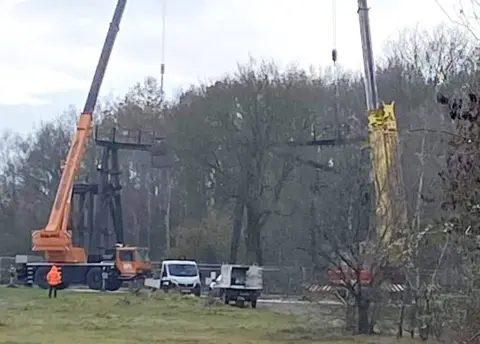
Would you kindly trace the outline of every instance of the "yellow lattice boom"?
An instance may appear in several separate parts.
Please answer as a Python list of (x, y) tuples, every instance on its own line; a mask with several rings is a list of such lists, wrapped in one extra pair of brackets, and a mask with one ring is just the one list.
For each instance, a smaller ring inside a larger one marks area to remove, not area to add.
[(403, 177), (401, 166), (398, 139), (397, 123), (394, 110), (394, 102), (390, 103), (383, 103), (381, 107), (377, 109), (369, 111), (368, 115), (370, 144), (372, 149), (373, 170), (376, 198), (376, 218), (377, 240), (385, 247), (391, 247), (389, 256), (390, 260), (395, 260), (401, 258), (397, 255), (403, 250), (402, 246), (406, 232), (407, 218), (407, 213)]

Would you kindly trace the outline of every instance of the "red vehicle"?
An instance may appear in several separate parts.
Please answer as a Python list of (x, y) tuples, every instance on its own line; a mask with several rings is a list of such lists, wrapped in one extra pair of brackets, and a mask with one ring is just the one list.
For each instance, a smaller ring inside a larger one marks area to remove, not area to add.
[[(357, 271), (351, 268), (346, 266), (346, 264), (340, 264), (343, 266), (334, 268), (328, 270), (328, 280), (330, 284), (335, 285), (341, 285), (345, 284), (345, 281), (357, 281)], [(365, 267), (359, 271), (359, 279), (361, 284), (367, 284), (371, 283), (373, 274), (368, 268)]]

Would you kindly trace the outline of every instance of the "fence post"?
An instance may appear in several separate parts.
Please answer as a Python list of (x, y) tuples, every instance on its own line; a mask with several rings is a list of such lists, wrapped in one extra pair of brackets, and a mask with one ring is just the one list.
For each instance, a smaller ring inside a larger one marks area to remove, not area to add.
[(291, 294), (292, 282), (291, 272), (289, 271), (287, 272), (288, 280), (288, 285), (285, 297), (288, 298), (290, 295)]
[(15, 267), (12, 265), (10, 265), (9, 268), (8, 273), (9, 271), (9, 282), (8, 286), (10, 287), (14, 287), (15, 285), (16, 279), (17, 281), (16, 271)]
[(302, 264), (301, 268), (302, 274), (302, 283), (306, 283), (305, 282), (307, 279), (307, 274), (306, 269)]

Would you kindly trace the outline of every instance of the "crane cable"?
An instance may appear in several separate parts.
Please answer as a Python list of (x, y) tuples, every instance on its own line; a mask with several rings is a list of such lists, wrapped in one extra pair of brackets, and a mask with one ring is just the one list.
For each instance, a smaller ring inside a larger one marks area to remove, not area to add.
[(336, 0), (332, 0), (332, 50), (331, 55), (333, 66), (333, 79), (335, 91), (335, 102), (334, 113), (336, 128), (336, 138), (340, 140), (340, 129), (339, 114), (340, 110), (339, 103), (339, 88), (338, 77), (337, 60), (338, 56), (337, 51), (337, 17), (336, 4)]
[(166, 29), (166, 6), (167, 0), (163, 0), (162, 13), (162, 28), (161, 49), (161, 55), (160, 76), (160, 90), (162, 98), (163, 98), (164, 94), (164, 85), (165, 63), (165, 51)]
[(336, 0), (332, 0), (332, 47), (333, 45), (332, 54), (332, 60), (334, 67), (336, 67), (337, 55), (337, 51), (336, 47), (337, 41), (336, 43), (337, 36), (337, 32), (336, 34), (337, 29), (336, 16), (337, 18), (336, 11)]

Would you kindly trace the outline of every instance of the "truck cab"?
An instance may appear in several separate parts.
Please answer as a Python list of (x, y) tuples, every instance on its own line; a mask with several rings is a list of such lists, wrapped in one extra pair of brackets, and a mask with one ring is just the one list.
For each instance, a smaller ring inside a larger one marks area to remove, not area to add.
[(115, 264), (122, 277), (128, 279), (128, 277), (134, 277), (139, 275), (143, 275), (147, 276), (151, 273), (152, 265), (149, 256), (149, 252), (148, 248), (139, 247), (123, 246), (117, 246), (115, 253)]

